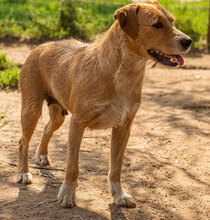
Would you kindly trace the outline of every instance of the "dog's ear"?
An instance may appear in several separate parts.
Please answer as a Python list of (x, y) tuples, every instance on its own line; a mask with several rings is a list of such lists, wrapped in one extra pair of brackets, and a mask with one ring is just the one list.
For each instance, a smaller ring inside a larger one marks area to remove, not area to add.
[(114, 18), (119, 21), (120, 26), (125, 33), (130, 37), (133, 39), (135, 39), (138, 37), (138, 33), (139, 29), (137, 15), (139, 7), (138, 5), (130, 5), (126, 6), (115, 11)]

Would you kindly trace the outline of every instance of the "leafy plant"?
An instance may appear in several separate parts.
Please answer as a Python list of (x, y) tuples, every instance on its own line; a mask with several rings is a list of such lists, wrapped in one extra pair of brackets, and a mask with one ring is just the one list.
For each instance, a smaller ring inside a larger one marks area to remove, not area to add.
[(62, 0), (60, 5), (59, 14), (59, 24), (63, 29), (65, 31), (73, 36), (79, 36), (80, 34), (80, 30), (78, 25), (78, 21), (76, 8), (74, 2), (73, 4), (72, 0)]
[(20, 70), (16, 64), (12, 62), (7, 60), (6, 53), (1, 53), (0, 56), (0, 88), (11, 87), (17, 87), (19, 76)]
[(0, 70), (3, 70), (7, 68), (8, 64), (7, 60), (6, 59), (6, 53), (2, 53), (1, 55), (0, 53)]
[(11, 87), (9, 88), (13, 87), (17, 87), (18, 82), (19, 78), (19, 75), (20, 71), (18, 67), (15, 67), (11, 69), (6, 69), (2, 71), (0, 71), (0, 88)]

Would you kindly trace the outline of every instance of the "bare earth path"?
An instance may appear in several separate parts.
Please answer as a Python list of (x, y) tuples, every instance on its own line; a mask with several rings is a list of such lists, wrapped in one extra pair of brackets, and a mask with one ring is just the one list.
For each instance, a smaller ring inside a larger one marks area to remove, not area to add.
[[(210, 70), (157, 69), (149, 70), (146, 76), (143, 91), (143, 102), (134, 122), (124, 161), (122, 177), (122, 183), (129, 193), (135, 197), (137, 204), (135, 209), (120, 208), (114, 205), (109, 190), (107, 180), (109, 158), (110, 130), (100, 131), (94, 131), (86, 130), (83, 139), (80, 155), (80, 172), (79, 185), (77, 193), (77, 207), (70, 209), (62, 209), (55, 199), (64, 176), (64, 171), (31, 169), (34, 179), (34, 184), (27, 186), (21, 185), (16, 183), (17, 168), (13, 165), (17, 163), (18, 142), (20, 135), (20, 95), (18, 91), (0, 91), (0, 116), (4, 116), (0, 123), (0, 219), (127, 219), (138, 220), (157, 219), (203, 219), (209, 219), (210, 207), (209, 203), (210, 181), (209, 175), (210, 159), (209, 149), (210, 145)], [(51, 168), (65, 169), (66, 148), (68, 127), (70, 116), (68, 116), (63, 126), (54, 135), (49, 146), (52, 163)], [(43, 113), (32, 139), (30, 147), (30, 165), (35, 167), (34, 158), (36, 148), (39, 142), (42, 130), (48, 119), (47, 107), (44, 106)], [(200, 65), (210, 65), (206, 59), (202, 61), (202, 57), (188, 58), (187, 62)], [(15, 59), (21, 62), (24, 58), (13, 48), (16, 53)], [(27, 52), (23, 52), (24, 56), (28, 56), (29, 48)]]

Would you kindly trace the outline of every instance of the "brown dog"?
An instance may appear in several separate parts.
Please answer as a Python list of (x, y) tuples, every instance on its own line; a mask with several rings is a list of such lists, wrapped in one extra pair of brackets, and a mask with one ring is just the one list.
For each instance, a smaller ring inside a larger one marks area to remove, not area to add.
[(112, 127), (111, 156), (109, 177), (111, 192), (114, 198), (115, 203), (128, 207), (135, 207), (135, 202), (131, 195), (124, 193), (120, 181), (122, 164), (124, 153), (129, 136), (132, 122), (141, 102), (141, 94), (146, 62), (151, 59), (169, 66), (183, 65), (183, 59), (180, 53), (187, 52), (193, 40), (174, 27), (174, 18), (155, 1), (146, 1), (137, 4), (129, 4), (115, 12), (115, 22), (107, 32), (103, 38), (90, 44), (86, 44), (73, 39), (43, 44), (32, 51), (22, 68), (20, 76), (20, 88), (22, 96), (22, 109), (21, 114), (22, 136), (19, 143), (19, 173), (18, 182), (31, 183), (32, 178), (28, 168), (28, 154), (29, 142), (42, 111), (43, 101), (47, 100), (49, 108), (50, 120), (44, 129), (40, 144), (37, 150), (37, 163), (44, 165), (50, 164), (47, 147), (50, 139), (53, 134), (63, 123), (68, 109), (72, 114), (69, 130), (67, 163), (65, 179), (59, 191), (58, 199), (64, 207), (75, 207), (75, 192), (79, 173), (78, 162), (79, 151), (84, 129), (88, 127), (92, 129), (102, 129)]

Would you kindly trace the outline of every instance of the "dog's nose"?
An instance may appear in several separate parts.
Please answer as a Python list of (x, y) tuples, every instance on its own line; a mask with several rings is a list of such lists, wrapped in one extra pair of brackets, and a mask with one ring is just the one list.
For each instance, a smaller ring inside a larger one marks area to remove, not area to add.
[(192, 43), (192, 39), (190, 38), (185, 38), (181, 40), (181, 44), (185, 50), (186, 49), (189, 48)]

